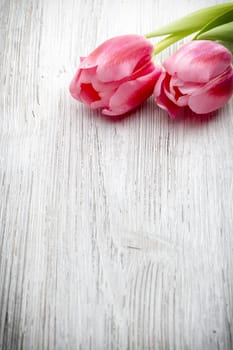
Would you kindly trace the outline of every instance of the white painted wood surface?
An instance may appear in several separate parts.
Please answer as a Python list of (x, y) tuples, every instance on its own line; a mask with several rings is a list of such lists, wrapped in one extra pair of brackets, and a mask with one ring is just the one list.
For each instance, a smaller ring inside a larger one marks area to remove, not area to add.
[(80, 55), (86, 54), (105, 39), (123, 33), (146, 33), (170, 21), (196, 9), (224, 1), (184, 0), (118, 0), (0, 0), (0, 87), (0, 225), (0, 348), (6, 350), (68, 349), (73, 350), (113, 349), (198, 350), (233, 349), (233, 202), (233, 104), (231, 100), (213, 119), (199, 121), (192, 118), (172, 121), (150, 101), (123, 120), (115, 122), (88, 110), (69, 96), (68, 85), (77, 67)]

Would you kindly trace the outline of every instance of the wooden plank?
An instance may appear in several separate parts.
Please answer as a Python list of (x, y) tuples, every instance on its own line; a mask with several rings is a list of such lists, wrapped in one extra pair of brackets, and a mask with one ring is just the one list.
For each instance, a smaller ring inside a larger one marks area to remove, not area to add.
[(193, 10), (224, 1), (183, 0), (178, 2), (170, 0), (157, 1), (125, 0), (115, 1), (95, 0), (47, 0), (1, 0), (0, 5), (0, 82), (1, 86), (0, 109), (0, 299), (0, 348), (5, 350), (74, 349), (113, 349), (198, 350), (233, 349), (233, 262), (232, 258), (233, 240), (232, 232), (233, 222), (232, 195), (233, 143), (232, 100), (214, 118), (171, 121), (163, 111), (158, 110), (151, 99), (125, 119), (114, 122), (86, 108), (71, 98), (68, 91), (68, 85), (78, 65), (79, 57), (86, 54), (105, 39), (123, 33), (145, 33)]

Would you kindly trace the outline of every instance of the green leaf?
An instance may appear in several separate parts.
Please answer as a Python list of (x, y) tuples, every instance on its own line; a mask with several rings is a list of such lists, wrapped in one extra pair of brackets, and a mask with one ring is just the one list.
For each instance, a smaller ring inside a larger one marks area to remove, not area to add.
[(200, 40), (212, 40), (216, 41), (219, 40), (229, 42), (233, 42), (233, 21), (216, 27), (204, 32), (197, 36), (197, 39)]
[[(212, 29), (213, 28), (233, 21), (233, 11), (231, 8), (231, 10), (226, 12), (222, 15), (218, 16), (205, 25), (198, 33), (194, 39), (198, 39), (201, 34)], [(233, 32), (232, 35), (233, 37)]]
[(177, 34), (185, 31), (187, 35), (198, 31), (208, 23), (217, 17), (222, 15), (230, 10), (233, 10), (233, 2), (229, 2), (231, 3), (226, 3), (202, 9), (192, 13), (182, 18), (160, 28), (146, 35), (147, 38), (150, 38), (164, 35), (173, 34)]

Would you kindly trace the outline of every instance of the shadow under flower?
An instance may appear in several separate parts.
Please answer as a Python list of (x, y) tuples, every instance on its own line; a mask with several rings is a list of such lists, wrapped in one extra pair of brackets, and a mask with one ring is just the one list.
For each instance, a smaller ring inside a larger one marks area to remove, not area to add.
[(222, 113), (218, 112), (220, 111), (216, 111), (206, 114), (197, 114), (192, 111), (187, 107), (184, 107), (176, 118), (170, 118), (165, 110), (163, 114), (169, 118), (169, 123), (171, 123), (174, 125), (186, 124), (186, 126), (193, 127), (201, 127), (207, 124), (207, 123), (211, 123), (215, 121), (219, 118), (221, 117)]
[(100, 119), (105, 122), (112, 124), (120, 124), (125, 122), (125, 121), (138, 119), (143, 117), (145, 119), (149, 117), (158, 118), (163, 121), (163, 123), (169, 124), (173, 126), (183, 124), (190, 127), (201, 127), (207, 124), (215, 121), (222, 116), (221, 110), (214, 111), (208, 114), (197, 114), (190, 110), (189, 107), (184, 107), (176, 118), (172, 118), (168, 115), (167, 111), (163, 110), (153, 103), (153, 100), (150, 98), (141, 105), (135, 109), (125, 114), (117, 116), (110, 116), (102, 114), (100, 110), (95, 110), (89, 111), (89, 116), (92, 118), (96, 118)]
[(189, 107), (184, 107), (181, 112), (180, 115), (175, 118), (174, 121), (181, 122), (188, 120), (188, 119), (193, 121), (197, 123), (206, 123), (218, 117), (219, 115), (218, 111), (216, 111), (206, 114), (197, 114), (191, 110), (190, 111)]

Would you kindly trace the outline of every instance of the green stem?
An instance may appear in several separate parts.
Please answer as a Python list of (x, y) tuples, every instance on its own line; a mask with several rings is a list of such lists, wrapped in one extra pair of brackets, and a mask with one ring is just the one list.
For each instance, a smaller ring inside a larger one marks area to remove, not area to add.
[(154, 46), (154, 50), (153, 55), (156, 55), (161, 52), (168, 47), (178, 41), (179, 41), (185, 37), (191, 34), (193, 32), (189, 32), (185, 31), (187, 32), (181, 32), (178, 34), (172, 34), (168, 36), (159, 42)]

